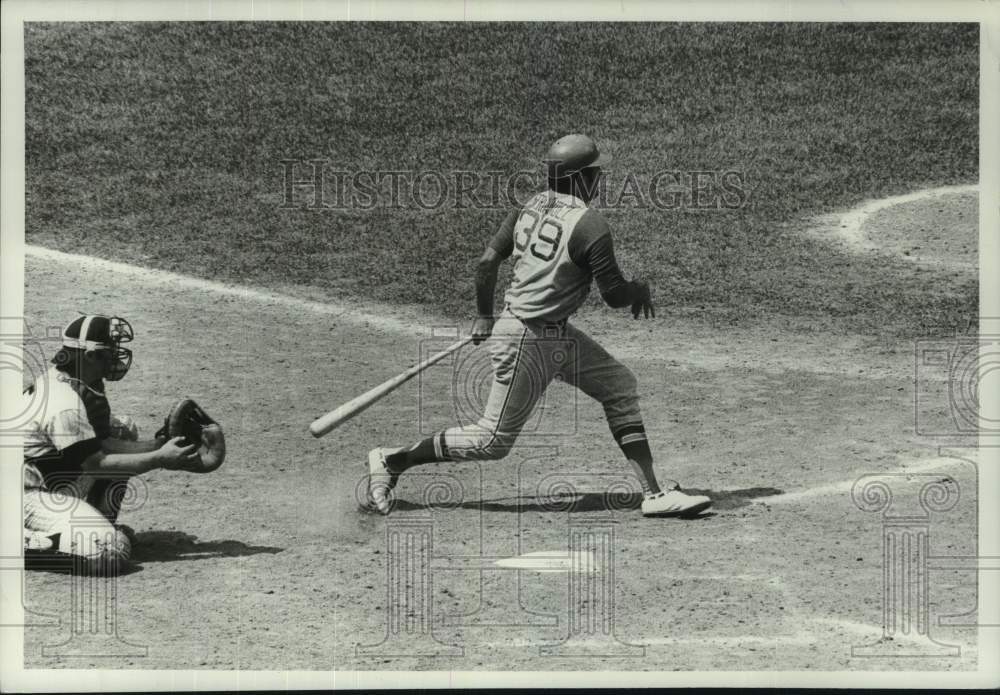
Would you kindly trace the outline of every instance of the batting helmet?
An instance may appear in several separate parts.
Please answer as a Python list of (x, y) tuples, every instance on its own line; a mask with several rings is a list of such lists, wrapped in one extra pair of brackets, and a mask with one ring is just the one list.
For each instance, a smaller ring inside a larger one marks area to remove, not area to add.
[(556, 141), (549, 149), (544, 160), (547, 166), (548, 177), (554, 179), (565, 178), (584, 169), (603, 166), (611, 161), (611, 156), (601, 153), (592, 139), (582, 134), (569, 134)]

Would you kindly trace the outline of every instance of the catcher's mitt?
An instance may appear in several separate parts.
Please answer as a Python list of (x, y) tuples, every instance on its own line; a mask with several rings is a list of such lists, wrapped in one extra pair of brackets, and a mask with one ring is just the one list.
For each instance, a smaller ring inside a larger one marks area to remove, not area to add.
[(198, 447), (198, 457), (192, 465), (184, 467), (184, 470), (200, 473), (212, 472), (221, 466), (225, 458), (226, 450), (224, 434), (220, 425), (209, 416), (195, 401), (186, 398), (178, 401), (173, 407), (165, 419), (164, 426), (156, 434), (157, 439), (169, 439), (175, 437), (184, 437), (186, 445), (194, 445)]

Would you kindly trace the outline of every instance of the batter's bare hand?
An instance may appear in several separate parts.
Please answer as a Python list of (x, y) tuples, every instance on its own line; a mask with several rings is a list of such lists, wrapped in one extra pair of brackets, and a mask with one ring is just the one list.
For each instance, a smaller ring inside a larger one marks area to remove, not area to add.
[(474, 322), (471, 334), (473, 344), (477, 345), (488, 339), (491, 336), (494, 323), (493, 317), (486, 317), (480, 316)]
[(198, 457), (197, 446), (193, 444), (185, 446), (181, 444), (186, 438), (178, 436), (170, 439), (164, 443), (162, 447), (158, 450), (160, 463), (163, 468), (170, 470), (181, 470), (197, 462)]
[(651, 300), (651, 294), (649, 286), (644, 282), (633, 279), (633, 301), (631, 309), (634, 319), (638, 319), (641, 312), (645, 318), (655, 318), (655, 308)]

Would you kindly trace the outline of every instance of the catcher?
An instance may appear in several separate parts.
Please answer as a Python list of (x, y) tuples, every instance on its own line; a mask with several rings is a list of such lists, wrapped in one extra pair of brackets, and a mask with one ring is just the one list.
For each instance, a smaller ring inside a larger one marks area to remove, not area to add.
[(203, 473), (213, 471), (224, 462), (226, 442), (221, 428), (192, 401), (185, 399), (176, 404), (153, 439), (139, 441), (137, 428), (131, 419), (112, 416), (103, 381), (119, 381), (132, 365), (132, 351), (122, 345), (133, 340), (132, 326), (124, 318), (88, 314), (72, 321), (63, 331), (62, 346), (52, 360), (53, 366), (25, 390), (26, 412), (35, 411), (24, 445), (24, 492), (23, 501), (25, 550), (30, 554), (42, 551), (73, 559), (73, 571), (96, 574), (115, 574), (127, 566), (131, 550), (130, 533), (116, 523), (130, 478), (158, 468)]

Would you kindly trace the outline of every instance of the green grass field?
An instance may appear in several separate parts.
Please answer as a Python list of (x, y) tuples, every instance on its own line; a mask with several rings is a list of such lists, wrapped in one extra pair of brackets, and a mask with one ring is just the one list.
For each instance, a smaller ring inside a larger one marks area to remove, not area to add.
[(631, 174), (644, 184), (662, 170), (740, 171), (749, 195), (743, 208), (710, 210), (631, 208), (608, 210), (625, 272), (649, 278), (663, 314), (725, 323), (776, 320), (793, 329), (825, 329), (888, 336), (922, 335), (978, 313), (977, 283), (898, 262), (848, 255), (799, 234), (811, 215), (928, 185), (977, 181), (978, 26), (972, 25), (625, 25), (612, 32), (592, 24), (149, 24), (31, 25), (26, 32), (27, 238), (33, 243), (235, 282), (296, 286), (333, 297), (413, 303), (460, 318), (473, 313), (472, 265), (505, 209), (391, 208), (320, 210), (282, 209), (283, 159), (323, 159), (335, 170), (473, 171), (534, 169), (550, 141), (570, 130), (591, 133), (617, 160), (608, 173), (612, 189)]

